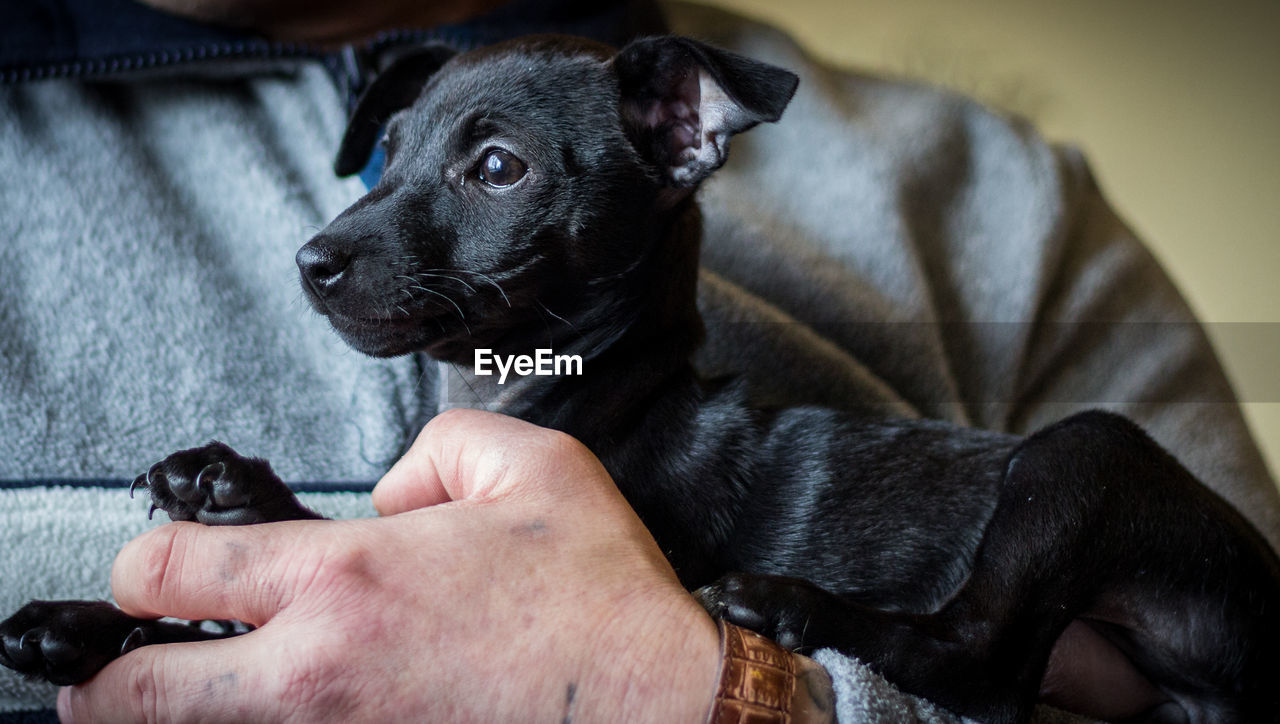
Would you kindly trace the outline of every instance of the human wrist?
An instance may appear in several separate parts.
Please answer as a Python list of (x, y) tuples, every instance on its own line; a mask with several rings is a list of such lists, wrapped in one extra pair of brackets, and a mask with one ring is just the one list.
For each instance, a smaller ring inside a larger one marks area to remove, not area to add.
[(823, 667), (807, 657), (788, 651), (775, 642), (751, 631), (720, 620), (719, 624), (721, 660), (715, 696), (707, 718), (707, 724), (743, 724), (747, 722), (767, 722), (771, 724), (816, 724), (834, 721), (834, 699), (829, 676)]
[(615, 630), (615, 635), (606, 635), (589, 664), (591, 671), (582, 677), (584, 686), (579, 689), (580, 697), (572, 712), (575, 720), (592, 721), (685, 722), (704, 724), (714, 695), (719, 668), (719, 638), (714, 621), (691, 598), (669, 607), (659, 607), (649, 611), (645, 622)]

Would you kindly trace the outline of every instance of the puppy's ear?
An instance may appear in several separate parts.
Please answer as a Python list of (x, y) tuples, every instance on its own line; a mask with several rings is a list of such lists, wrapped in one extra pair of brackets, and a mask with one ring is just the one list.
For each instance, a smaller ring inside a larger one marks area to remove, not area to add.
[(763, 122), (777, 122), (798, 86), (798, 76), (788, 71), (683, 37), (656, 37), (637, 40), (624, 47), (612, 61), (620, 86), (623, 124), (636, 150), (661, 171), (667, 184), (680, 188), (693, 187), (726, 162), (730, 137)]
[(396, 112), (411, 105), (416, 99), (427, 81), (456, 51), (448, 46), (433, 45), (415, 48), (398, 57), (379, 73), (371, 84), (361, 95), (344, 134), (334, 165), (337, 175), (346, 176), (359, 172), (368, 161), (384, 124)]

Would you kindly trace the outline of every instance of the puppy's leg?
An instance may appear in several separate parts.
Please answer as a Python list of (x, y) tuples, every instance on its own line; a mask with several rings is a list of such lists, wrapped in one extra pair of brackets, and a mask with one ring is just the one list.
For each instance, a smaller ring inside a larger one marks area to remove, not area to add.
[(58, 685), (72, 685), (86, 681), (112, 660), (142, 645), (223, 638), (247, 631), (243, 625), (219, 622), (205, 628), (196, 623), (180, 623), (138, 619), (129, 616), (105, 601), (32, 601), (0, 625), (0, 663), (31, 679), (43, 679)]
[[(32, 601), (0, 624), (0, 664), (33, 678), (43, 678), (55, 684), (68, 685), (85, 681), (114, 659), (141, 645), (222, 638), (249, 630), (245, 625), (214, 624), (214, 631), (195, 623), (174, 623), (132, 618), (107, 602), (63, 601)], [(209, 525), (240, 525), (298, 519), (314, 519), (322, 517), (303, 506), (264, 460), (242, 457), (222, 443), (212, 442), (204, 446), (177, 452), (152, 466), (132, 483), (130, 491), (145, 487), (152, 499), (152, 512), (163, 509), (174, 521), (194, 521)]]
[(1055, 644), (1073, 620), (1087, 626), (1091, 639), (1120, 654), (1112, 681), (1139, 682), (1098, 695), (1083, 689), (1089, 681), (1054, 681), (1062, 702), (1081, 704), (1073, 710), (1103, 718), (1184, 721), (1274, 721), (1280, 709), (1280, 622), (1273, 613), (1280, 604), (1280, 563), (1259, 534), (1128, 420), (1103, 413), (1084, 413), (1031, 436), (1010, 458), (996, 507), (966, 583), (938, 612), (913, 615), (876, 611), (802, 581), (753, 575), (732, 575), (700, 594), (711, 611), (801, 649), (832, 647), (858, 657), (905, 690), (931, 699), (955, 712), (986, 721), (1025, 720), (1036, 703)]
[(203, 446), (177, 452), (157, 463), (133, 482), (130, 492), (142, 486), (151, 494), (154, 509), (164, 510), (172, 520), (195, 521), (208, 525), (241, 525), (299, 519), (316, 519), (322, 517), (304, 507), (264, 460), (242, 456), (223, 443), (213, 441)]
[[(781, 576), (732, 572), (693, 593), (710, 614), (765, 635), (789, 650), (807, 654), (822, 648), (833, 648), (858, 658), (904, 690), (948, 706), (946, 696), (926, 681), (920, 689), (906, 683), (906, 672), (918, 666), (931, 668), (940, 666), (936, 651), (944, 642), (955, 640), (955, 634), (932, 616), (880, 611), (826, 590), (806, 580)], [(1005, 703), (1017, 693), (1007, 689), (998, 693), (987, 692), (981, 715), (971, 707), (950, 706), (954, 711), (990, 721), (1010, 720), (1018, 717), (1016, 704)]]

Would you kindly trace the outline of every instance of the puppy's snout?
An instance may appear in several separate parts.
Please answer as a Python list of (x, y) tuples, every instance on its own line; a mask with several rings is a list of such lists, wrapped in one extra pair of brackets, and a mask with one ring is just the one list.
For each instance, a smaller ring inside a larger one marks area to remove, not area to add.
[(295, 259), (305, 284), (319, 296), (323, 296), (337, 284), (350, 264), (351, 259), (349, 255), (321, 242), (318, 238), (307, 243), (298, 251)]

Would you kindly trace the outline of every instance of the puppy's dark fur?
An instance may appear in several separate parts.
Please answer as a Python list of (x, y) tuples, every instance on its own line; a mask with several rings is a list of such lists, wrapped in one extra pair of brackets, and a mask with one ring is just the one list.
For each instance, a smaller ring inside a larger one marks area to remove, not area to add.
[[(459, 55), (431, 48), (403, 59), (376, 80), (357, 109), (337, 160), (340, 174), (359, 170), (384, 128), (388, 161), (380, 183), (298, 252), (303, 285), (313, 304), (354, 348), (379, 357), (424, 350), (439, 359), (469, 365), (478, 347), (509, 356), (543, 348), (584, 357), (585, 375), (522, 379), (503, 411), (575, 435), (598, 454), (686, 583), (712, 611), (801, 650), (834, 646), (865, 661), (899, 686), (968, 716), (994, 721), (1024, 720), (1041, 695), (1078, 712), (1149, 721), (1274, 721), (1280, 704), (1280, 563), (1260, 535), (1132, 423), (1102, 411), (1076, 415), (1024, 439), (933, 422), (866, 419), (817, 408), (758, 409), (735, 382), (700, 380), (689, 360), (703, 336), (695, 299), (700, 222), (692, 190), (725, 161), (731, 136), (780, 117), (797, 84), (791, 73), (682, 38), (648, 38), (616, 51), (584, 41), (544, 36)], [(225, 524), (310, 516), (264, 465), (208, 445), (171, 456), (138, 480), (171, 516)], [(97, 668), (56, 665), (46, 650), (66, 643), (45, 621), (65, 616), (66, 604), (36, 602), (0, 627), (0, 662), (56, 680), (85, 679)], [(101, 605), (63, 629), (106, 619), (120, 631), (84, 647), (108, 659), (124, 648), (172, 636)], [(1112, 654), (1101, 679), (1125, 683), (1109, 690), (1087, 684), (1078, 664), (1099, 653)]]

